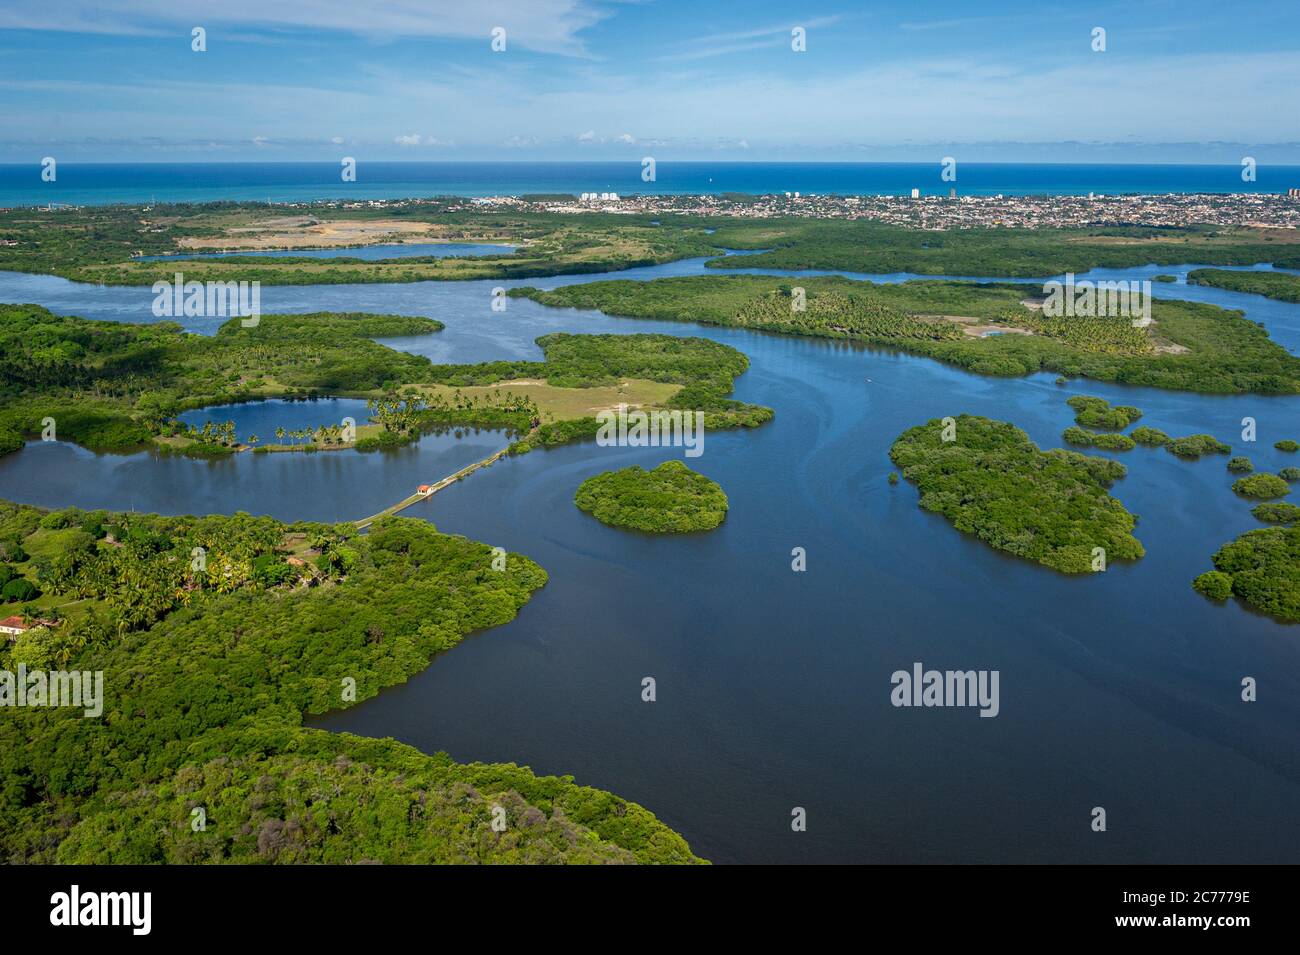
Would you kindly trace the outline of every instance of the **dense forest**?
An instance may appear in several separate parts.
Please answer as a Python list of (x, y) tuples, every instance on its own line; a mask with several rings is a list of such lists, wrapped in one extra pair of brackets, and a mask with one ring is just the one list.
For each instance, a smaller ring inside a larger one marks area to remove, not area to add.
[(920, 490), (919, 506), (943, 515), (960, 531), (972, 534), (991, 546), (1066, 573), (1087, 573), (1103, 570), (1110, 561), (1139, 559), (1146, 552), (1132, 533), (1137, 519), (1106, 490), (1127, 473), (1124, 464), (1060, 449), (1041, 451), (1019, 427), (979, 416), (962, 415), (952, 419), (933, 419), (902, 433), (891, 448), (890, 458)]
[(720, 525), (726, 517), (729, 505), (727, 495), (716, 482), (692, 470), (680, 461), (670, 460), (649, 471), (637, 466), (603, 473), (583, 481), (575, 495), (575, 505), (605, 524), (653, 533), (677, 533), (710, 530)]
[(352, 704), (410, 677), (472, 632), (506, 623), (546, 580), (546, 572), (522, 555), (497, 556), (488, 546), (439, 532), (425, 521), (386, 517), (362, 537), (347, 525), (292, 524), (242, 515), (200, 518), (57, 511), (0, 504), (0, 536), (10, 567), (47, 590), (25, 613), (55, 623), (33, 628), (0, 648), (0, 666), (103, 671), (103, 715), (86, 718), (80, 708), (8, 707), (0, 727), (0, 845), (6, 862), (694, 862), (686, 843), (639, 806), (563, 778), (539, 777), (515, 765), (459, 765), (397, 743), (303, 728), (302, 716)]
[[(698, 276), (647, 281), (614, 280), (571, 285), (547, 291), (524, 287), (509, 292), (552, 306), (597, 309), (613, 315), (753, 328), (779, 333), (853, 339), (931, 357), (979, 374), (1017, 376), (1043, 371), (1119, 383), (1207, 393), (1300, 394), (1300, 359), (1273, 342), (1261, 326), (1238, 313), (1202, 303), (1155, 301), (1152, 327), (1135, 330), (1128, 319), (1050, 319), (1020, 303), (1032, 290), (1023, 285), (925, 280), (880, 284), (837, 277), (810, 277), (796, 281), (765, 276)], [(803, 309), (799, 307), (796, 288), (804, 288)]]

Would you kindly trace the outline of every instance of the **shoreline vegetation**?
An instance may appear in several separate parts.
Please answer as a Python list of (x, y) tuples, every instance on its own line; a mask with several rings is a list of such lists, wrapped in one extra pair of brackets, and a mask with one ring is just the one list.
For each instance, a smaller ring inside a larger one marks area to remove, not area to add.
[[(176, 417), (183, 411), (271, 398), (353, 397), (367, 399), (373, 420), (358, 424), (355, 441), (344, 445), (333, 424), (312, 430), (312, 444), (290, 445), (299, 452), (347, 447), (366, 452), (401, 446), (437, 428), (498, 428), (517, 435), (511, 454), (596, 436), (596, 411), (619, 403), (705, 412), (708, 428), (752, 427), (771, 419), (772, 410), (725, 397), (749, 362), (737, 349), (705, 339), (655, 335), (548, 335), (538, 339), (544, 360), (435, 365), (426, 358), (395, 350), (370, 339), (436, 333), (444, 326), (428, 318), (360, 313), (265, 315), (252, 329), (231, 318), (212, 336), (189, 334), (175, 323), (131, 324), (58, 316), (39, 306), (0, 305), (0, 454), (16, 451), (53, 421), (53, 436), (98, 451), (128, 452), (151, 446), (162, 452), (209, 456), (232, 454), (239, 446), (232, 423), (206, 423), (193, 438)], [(257, 453), (282, 450), (263, 435)]]
[(1107, 490), (1127, 473), (1123, 463), (1064, 450), (1041, 451), (1022, 430), (1007, 422), (963, 414), (954, 418), (934, 419), (901, 433), (890, 450), (890, 459), (919, 490), (919, 507), (942, 515), (959, 531), (972, 535), (992, 547), (1069, 575), (1104, 571), (1111, 560), (1139, 560), (1146, 552), (1132, 533), (1137, 521)]
[[(1211, 269), (1197, 269), (1189, 272), (1187, 278), (1188, 284), (1203, 285), (1241, 293), (1256, 294), (1283, 302), (1300, 303), (1300, 276), (1286, 272), (1268, 271), (1242, 271)], [(1296, 268), (1299, 264), (1293, 263), (1291, 267)]]
[[(385, 517), (363, 536), (348, 524), (287, 523), (247, 515), (184, 517), (42, 509), (0, 501), (0, 545), (22, 579), (35, 578), (42, 592), (23, 611), (45, 622), (0, 645), (5, 668), (73, 668), (104, 673), (101, 717), (87, 718), (66, 708), (17, 707), (0, 724), (0, 848), (6, 862), (144, 864), (168, 863), (699, 862), (683, 839), (641, 806), (562, 777), (540, 776), (513, 764), (458, 764), (389, 739), (371, 739), (303, 727), (301, 717), (355, 704), (410, 678), (470, 634), (508, 622), (547, 580), (544, 569), (520, 554), (499, 555), (486, 544), (439, 532), (427, 521)], [(196, 806), (206, 814), (203, 830), (190, 827)], [(492, 820), (503, 810), (507, 829), (495, 832)]]
[(690, 322), (786, 334), (845, 339), (933, 358), (977, 374), (1016, 377), (1042, 371), (1109, 382), (1213, 394), (1300, 394), (1300, 359), (1271, 340), (1263, 328), (1240, 313), (1201, 303), (1161, 300), (1152, 304), (1153, 326), (1139, 330), (1126, 318), (1047, 319), (1025, 285), (934, 280), (876, 283), (834, 276), (799, 278), (739, 275), (666, 278), (647, 281), (605, 280), (545, 290), (521, 286), (508, 292), (549, 306), (599, 310), (614, 316)]
[(669, 460), (648, 471), (636, 465), (617, 471), (607, 471), (586, 480), (577, 489), (574, 500), (577, 507), (607, 525), (657, 534), (671, 534), (707, 531), (717, 528), (724, 520), (730, 507), (727, 496), (719, 484), (693, 470), (680, 461)]

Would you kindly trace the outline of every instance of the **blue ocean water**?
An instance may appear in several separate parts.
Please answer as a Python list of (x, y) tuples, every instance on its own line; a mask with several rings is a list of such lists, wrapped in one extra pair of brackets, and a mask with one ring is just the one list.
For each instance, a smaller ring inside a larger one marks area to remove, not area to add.
[(55, 182), (42, 182), (40, 164), (0, 165), (0, 207), (64, 203), (76, 205), (165, 202), (258, 201), (282, 202), (321, 199), (357, 199), (599, 192), (674, 194), (767, 193), (783, 192), (903, 195), (918, 187), (925, 194), (946, 194), (954, 185), (960, 194), (977, 195), (1281, 192), (1300, 185), (1300, 166), (1259, 165), (1256, 182), (1243, 182), (1238, 165), (958, 163), (956, 183), (942, 181), (940, 163), (749, 163), (659, 162), (655, 182), (642, 181), (640, 162), (359, 162), (355, 182), (342, 182), (338, 163), (59, 164)]

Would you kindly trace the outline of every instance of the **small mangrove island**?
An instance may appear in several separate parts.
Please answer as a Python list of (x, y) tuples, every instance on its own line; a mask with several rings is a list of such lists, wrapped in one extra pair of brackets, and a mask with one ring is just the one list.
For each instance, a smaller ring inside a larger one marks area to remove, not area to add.
[(1256, 499), (1265, 500), (1280, 498), (1290, 493), (1290, 487), (1287, 481), (1277, 475), (1261, 472), (1237, 479), (1232, 486), (1233, 491), (1242, 496)]
[(1107, 561), (1139, 559), (1146, 551), (1132, 533), (1137, 518), (1106, 490), (1127, 472), (1122, 463), (1063, 450), (1040, 451), (1024, 431), (1006, 422), (963, 414), (955, 418), (933, 419), (902, 433), (891, 447), (890, 458), (920, 490), (920, 506), (945, 516), (957, 529), (975, 536), (995, 548), (1067, 573), (1087, 573), (1104, 569)]
[(679, 533), (712, 530), (721, 524), (726, 516), (729, 504), (726, 494), (716, 482), (692, 470), (680, 461), (668, 461), (649, 471), (637, 466), (603, 473), (584, 481), (575, 494), (575, 505), (605, 524), (653, 533)]
[(1221, 601), (1232, 595), (1254, 609), (1288, 622), (1300, 622), (1300, 524), (1292, 523), (1284, 527), (1272, 527), (1250, 531), (1220, 549), (1212, 558), (1215, 570), (1199, 575), (1193, 582), (1194, 589), (1212, 599)]
[(1083, 428), (1117, 431), (1122, 430), (1143, 416), (1141, 410), (1131, 406), (1112, 406), (1106, 399), (1094, 396), (1076, 395), (1067, 400), (1067, 404), (1076, 412), (1075, 419), (1076, 424)]

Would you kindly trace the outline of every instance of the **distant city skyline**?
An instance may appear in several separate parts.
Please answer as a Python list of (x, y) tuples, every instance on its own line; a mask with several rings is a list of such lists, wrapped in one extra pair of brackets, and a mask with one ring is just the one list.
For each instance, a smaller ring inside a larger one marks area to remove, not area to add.
[[(932, 162), (949, 153), (966, 162), (1237, 163), (1246, 154), (1264, 163), (1300, 163), (1300, 5), (1149, 1), (1078, 6), (992, 0), (976, 12), (956, 1), (866, 7), (841, 0), (809, 6), (796, 15), (781, 3), (595, 2), (591, 0), (478, 0), (472, 3), (229, 0), (218, 8), (193, 0), (53, 0), (0, 10), (1, 162), (150, 162), (399, 160), (726, 161)], [(202, 27), (205, 51), (192, 50), (194, 28)]]

